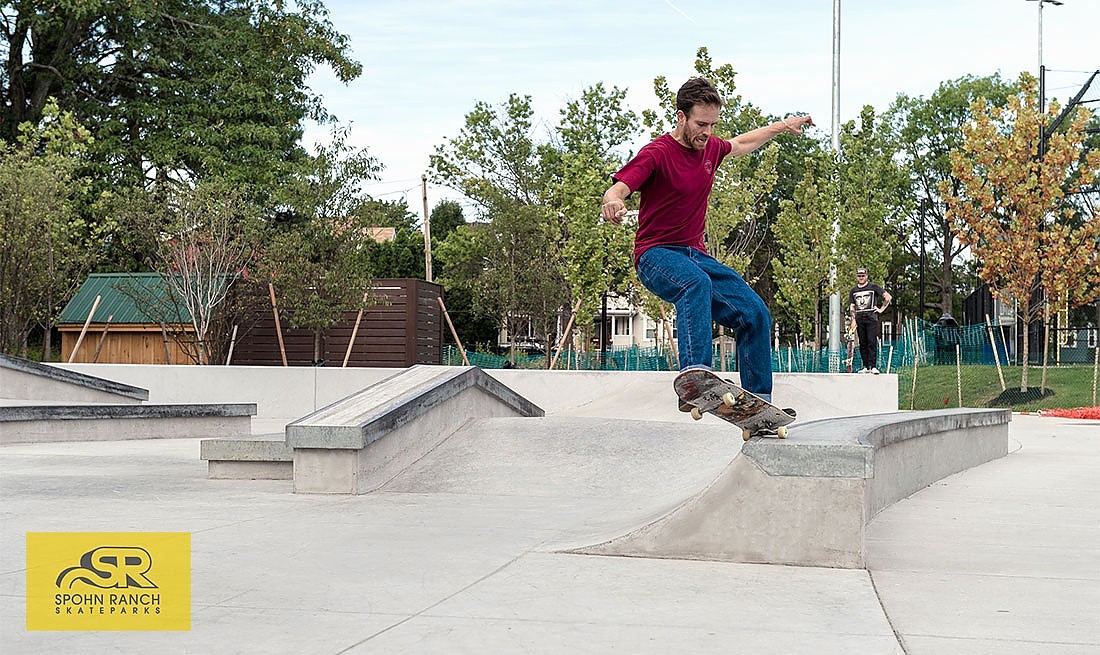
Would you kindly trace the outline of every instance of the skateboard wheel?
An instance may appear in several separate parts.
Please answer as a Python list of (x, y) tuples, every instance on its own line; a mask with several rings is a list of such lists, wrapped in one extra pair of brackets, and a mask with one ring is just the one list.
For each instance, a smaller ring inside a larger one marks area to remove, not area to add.
[(731, 407), (735, 405), (736, 401), (732, 394), (728, 392), (723, 394), (722, 399), (723, 403), (728, 407)]
[(783, 439), (787, 438), (788, 434), (788, 430), (786, 426), (779, 426), (776, 433), (779, 438)]
[(690, 412), (692, 418), (697, 421), (702, 418), (702, 414), (698, 407), (693, 407)]
[(750, 440), (752, 436), (751, 432), (747, 429), (743, 429), (742, 436), (744, 441), (746, 441)]

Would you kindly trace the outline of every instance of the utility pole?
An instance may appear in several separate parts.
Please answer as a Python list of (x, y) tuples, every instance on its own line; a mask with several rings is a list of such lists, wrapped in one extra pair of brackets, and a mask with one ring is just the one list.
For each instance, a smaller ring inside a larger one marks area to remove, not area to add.
[(427, 178), (426, 174), (422, 174), (422, 180), (423, 220), (423, 230), (425, 246), (425, 269), (426, 281), (433, 282), (432, 260), (431, 255), (430, 220), (428, 209), (427, 188)]

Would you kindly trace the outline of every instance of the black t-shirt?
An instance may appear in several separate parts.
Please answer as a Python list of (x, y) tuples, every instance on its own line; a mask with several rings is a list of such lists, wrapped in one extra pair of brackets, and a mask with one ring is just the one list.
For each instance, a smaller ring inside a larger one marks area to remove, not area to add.
[(854, 307), (855, 316), (866, 315), (876, 316), (876, 308), (882, 304), (884, 290), (878, 285), (870, 282), (862, 287), (854, 287), (850, 290), (849, 297), (849, 305)]

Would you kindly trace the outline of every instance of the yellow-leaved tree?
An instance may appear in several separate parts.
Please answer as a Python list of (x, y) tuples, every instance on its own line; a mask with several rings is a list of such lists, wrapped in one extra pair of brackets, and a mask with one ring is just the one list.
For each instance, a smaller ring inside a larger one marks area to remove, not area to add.
[(1021, 94), (1010, 99), (1006, 108), (991, 107), (981, 99), (972, 104), (973, 121), (963, 126), (964, 142), (962, 148), (951, 153), (952, 173), (962, 182), (956, 195), (946, 183), (939, 187), (961, 240), (968, 245), (980, 264), (980, 275), (995, 295), (1009, 294), (1018, 301), (1018, 311), (1023, 323), (1021, 392), (1027, 392), (1029, 346), (1027, 325), (1040, 315), (1049, 323), (1050, 302), (1032, 303), (1031, 299), (1041, 290), (1044, 298), (1068, 298), (1070, 305), (1084, 304), (1100, 297), (1100, 224), (1095, 207), (1080, 196), (1100, 175), (1100, 152), (1084, 151), (1085, 129), (1092, 115), (1084, 106), (1077, 110), (1067, 128), (1052, 135), (1042, 155), (1039, 151), (1040, 132), (1060, 110), (1055, 101), (1046, 115), (1038, 109), (1035, 78), (1024, 72), (1020, 84)]

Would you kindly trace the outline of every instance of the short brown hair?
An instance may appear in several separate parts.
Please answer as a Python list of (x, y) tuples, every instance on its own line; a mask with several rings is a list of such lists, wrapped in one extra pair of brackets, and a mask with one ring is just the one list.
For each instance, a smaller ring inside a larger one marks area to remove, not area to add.
[(719, 94), (711, 82), (703, 77), (693, 77), (686, 81), (679, 89), (676, 96), (676, 103), (678, 111), (683, 111), (685, 115), (690, 114), (691, 109), (697, 105), (712, 105), (721, 107), (723, 103)]

